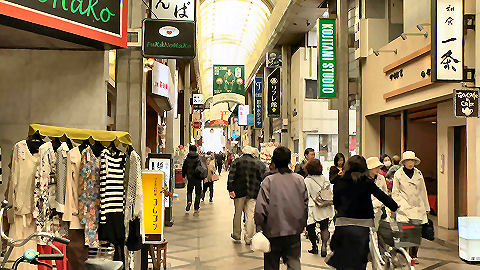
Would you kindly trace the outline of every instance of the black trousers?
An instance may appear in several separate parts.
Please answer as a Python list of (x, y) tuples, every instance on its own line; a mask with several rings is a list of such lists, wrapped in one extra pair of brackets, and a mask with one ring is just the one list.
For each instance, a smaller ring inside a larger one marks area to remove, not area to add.
[(195, 198), (194, 209), (197, 210), (200, 208), (200, 201), (202, 194), (202, 182), (200, 181), (193, 182), (193, 184), (190, 180), (187, 185), (187, 203), (191, 203), (192, 201), (192, 196), (194, 189), (195, 191)]
[(207, 190), (209, 189), (210, 191), (210, 200), (213, 200), (214, 184), (214, 182), (205, 182), (203, 186), (203, 195), (205, 198)]
[(216, 163), (217, 170), (218, 170), (220, 176), (222, 169), (222, 165), (224, 164), (220, 163)]
[(301, 250), (301, 242), (300, 235), (291, 235), (282, 237), (270, 238), (271, 252), (264, 254), (264, 270), (280, 270), (280, 257), (286, 258), (287, 262), (288, 270), (300, 270), (301, 268), (300, 260)]

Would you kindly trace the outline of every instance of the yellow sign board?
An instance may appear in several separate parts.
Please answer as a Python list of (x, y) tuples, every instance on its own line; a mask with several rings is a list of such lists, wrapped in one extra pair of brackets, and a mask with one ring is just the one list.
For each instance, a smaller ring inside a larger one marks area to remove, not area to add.
[(164, 217), (164, 207), (163, 203), (164, 199), (164, 194), (162, 191), (164, 187), (164, 175), (162, 171), (142, 171), (142, 177), (143, 191), (144, 219), (145, 233), (147, 236), (147, 240), (149, 239), (148, 235), (163, 235)]

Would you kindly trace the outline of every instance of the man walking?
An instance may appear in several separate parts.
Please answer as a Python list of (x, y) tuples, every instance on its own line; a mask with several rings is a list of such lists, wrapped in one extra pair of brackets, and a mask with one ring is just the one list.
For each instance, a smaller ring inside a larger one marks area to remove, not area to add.
[(187, 187), (187, 202), (186, 211), (189, 212), (192, 204), (192, 194), (195, 189), (195, 197), (194, 210), (197, 214), (199, 213), (201, 194), (202, 196), (202, 184), (203, 180), (207, 177), (208, 171), (204, 159), (197, 152), (197, 147), (194, 145), (189, 145), (189, 152), (183, 164), (182, 169), (182, 176), (188, 180)]
[(245, 146), (243, 149), (243, 155), (232, 163), (228, 178), (227, 187), (230, 197), (234, 200), (235, 210), (233, 221), (233, 232), (231, 236), (235, 241), (240, 241), (242, 229), (241, 230), (242, 213), (245, 213), (245, 230), (244, 239), (246, 244), (250, 245), (253, 236), (255, 232), (254, 214), (257, 197), (263, 177), (266, 171), (266, 167), (259, 159), (255, 158), (255, 148), (250, 146)]
[(223, 164), (225, 157), (223, 153), (224, 152), (220, 152), (217, 154), (215, 154), (215, 159), (216, 167), (218, 171), (219, 175), (220, 175), (222, 170)]
[(307, 148), (304, 152), (304, 156), (305, 158), (302, 162), (297, 164), (295, 167), (295, 173), (299, 174), (305, 178), (307, 177), (307, 174), (304, 168), (307, 162), (310, 160), (315, 158), (315, 150), (312, 148)]

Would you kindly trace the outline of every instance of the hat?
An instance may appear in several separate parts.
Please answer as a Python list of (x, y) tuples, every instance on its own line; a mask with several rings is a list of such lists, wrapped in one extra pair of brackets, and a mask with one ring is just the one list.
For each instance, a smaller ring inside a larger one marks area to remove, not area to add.
[(384, 164), (380, 162), (379, 158), (377, 157), (371, 157), (366, 160), (367, 164), (367, 168), (369, 169), (373, 169), (375, 168), (384, 166)]
[(248, 146), (244, 146), (242, 150), (243, 155), (244, 154), (248, 154), (251, 155), (255, 157), (256, 156), (255, 153), (256, 148), (255, 148), (251, 146), (247, 145)]
[(401, 159), (400, 164), (403, 164), (407, 160), (414, 160), (416, 165), (420, 164), (421, 160), (415, 156), (417, 155), (412, 151), (405, 151), (402, 155), (402, 161)]

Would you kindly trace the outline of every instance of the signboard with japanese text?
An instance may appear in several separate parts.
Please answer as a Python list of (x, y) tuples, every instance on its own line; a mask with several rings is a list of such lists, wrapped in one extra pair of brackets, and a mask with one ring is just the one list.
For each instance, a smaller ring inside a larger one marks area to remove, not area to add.
[(193, 94), (192, 97), (192, 105), (194, 109), (203, 109), (204, 107), (204, 103), (205, 103), (204, 99), (204, 95), (202, 94)]
[[(60, 30), (66, 33), (70, 33), (90, 39), (121, 47), (127, 47), (128, 1), (108, 0), (84, 1), (86, 2), (71, 0), (54, 1), (38, 0), (2, 0), (0, 3), (0, 14), (45, 27), (45, 33), (52, 34), (51, 28)], [(20, 23), (16, 24), (20, 27)], [(43, 34), (37, 31), (36, 33)]]
[(247, 126), (248, 122), (248, 117), (247, 119), (249, 112), (249, 105), (239, 105), (238, 108), (238, 122), (239, 126)]
[(245, 92), (245, 85), (244, 81), (245, 73), (243, 65), (213, 65), (213, 94), (215, 95), (232, 93), (244, 96)]
[(320, 98), (335, 98), (337, 95), (337, 81), (336, 74), (337, 76), (336, 67), (336, 19), (318, 19), (317, 25), (318, 37), (318, 44), (317, 48), (318, 52), (318, 81)]
[(280, 98), (281, 91), (280, 80), (280, 68), (276, 68), (268, 77), (268, 96), (267, 113), (269, 117), (279, 117), (280, 115), (280, 107), (281, 103)]
[(183, 21), (172, 21), (162, 20), (144, 19), (142, 26), (142, 55), (146, 58), (184, 59), (194, 59), (196, 52), (195, 42), (196, 34), (195, 22)]
[(479, 117), (479, 89), (458, 89), (454, 91), (454, 109), (455, 117)]
[(155, 62), (152, 68), (152, 94), (155, 95), (170, 98), (169, 93), (169, 88), (170, 70), (168, 66), (158, 62)]
[(432, 76), (432, 81), (462, 81), (464, 76), (463, 71), (463, 37), (464, 33), (463, 29), (464, 25), (463, 18), (463, 0), (437, 0), (432, 2), (432, 54), (431, 58)]
[[(164, 183), (163, 185), (168, 191), (173, 193), (173, 190), (170, 188), (173, 188), (172, 181), (173, 183), (172, 173), (173, 169), (172, 164), (172, 159), (171, 155), (167, 154), (154, 154), (150, 153), (148, 156), (148, 164), (149, 170), (162, 171), (164, 175)], [(170, 203), (171, 198), (165, 195), (164, 204), (165, 207), (170, 207)]]
[(195, 5), (196, 1), (192, 0), (152, 0), (152, 17), (155, 17), (157, 19), (174, 20), (191, 21), (195, 21)]
[(254, 122), (255, 120), (254, 126), (257, 130), (263, 128), (263, 78), (257, 78), (259, 77), (255, 78), (253, 89), (254, 110)]
[(159, 241), (163, 240), (164, 222), (164, 206), (163, 202), (164, 192), (163, 194), (164, 175), (162, 171), (142, 171), (142, 178), (143, 201), (144, 211), (144, 225), (147, 242), (152, 241)]

